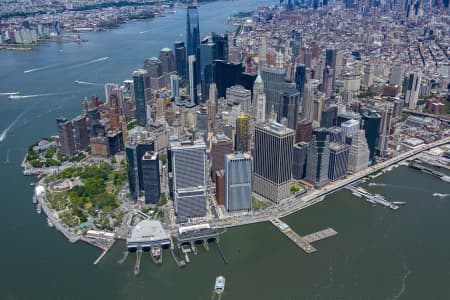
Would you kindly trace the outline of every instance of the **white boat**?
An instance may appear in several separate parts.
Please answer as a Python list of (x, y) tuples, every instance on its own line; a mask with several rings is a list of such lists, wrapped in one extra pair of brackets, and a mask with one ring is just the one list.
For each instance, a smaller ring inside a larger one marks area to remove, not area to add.
[(438, 197), (443, 198), (449, 196), (449, 194), (437, 193), (436, 191), (434, 194), (433, 192), (433, 197)]
[(37, 202), (37, 198), (35, 194), (33, 194), (32, 201), (33, 199), (33, 204), (36, 204)]
[(38, 202), (36, 209), (37, 213), (40, 214), (42, 209), (41, 206), (40, 202), (39, 204)]
[(49, 218), (47, 218), (47, 222), (49, 227), (54, 227), (54, 225)]
[(225, 284), (225, 278), (223, 276), (219, 276), (217, 277), (216, 278), (215, 285), (214, 289), (215, 293), (219, 295), (223, 293), (224, 292)]

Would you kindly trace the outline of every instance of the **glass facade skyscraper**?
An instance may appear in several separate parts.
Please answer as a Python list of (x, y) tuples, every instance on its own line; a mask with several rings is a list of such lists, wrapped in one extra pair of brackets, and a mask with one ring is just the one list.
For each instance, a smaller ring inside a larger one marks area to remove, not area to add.
[(134, 92), (134, 96), (136, 108), (136, 112), (137, 124), (140, 126), (145, 127), (147, 122), (146, 106), (145, 95), (145, 79), (147, 75), (147, 71), (143, 69), (139, 69), (133, 72)]

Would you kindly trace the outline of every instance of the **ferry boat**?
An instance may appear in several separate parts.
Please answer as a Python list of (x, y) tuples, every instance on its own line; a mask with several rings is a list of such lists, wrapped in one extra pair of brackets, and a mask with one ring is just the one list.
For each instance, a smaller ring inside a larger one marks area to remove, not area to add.
[(36, 209), (37, 213), (40, 214), (42, 209), (41, 206), (40, 202), (39, 204), (38, 202)]
[(217, 277), (216, 278), (215, 285), (214, 289), (215, 293), (219, 295), (223, 293), (224, 292), (225, 284), (225, 278), (223, 276), (219, 276)]
[(399, 201), (396, 201), (392, 202), (392, 204), (397, 205), (405, 205), (406, 203), (407, 202)]

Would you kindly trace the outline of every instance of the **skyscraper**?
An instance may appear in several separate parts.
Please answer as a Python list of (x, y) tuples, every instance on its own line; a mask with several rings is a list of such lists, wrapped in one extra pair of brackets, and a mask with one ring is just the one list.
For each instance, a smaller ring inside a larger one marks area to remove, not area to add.
[(255, 131), (254, 184), (254, 188), (255, 192), (272, 201), (277, 203), (282, 199), (289, 197), (290, 193), (290, 186), (292, 174), (292, 159), (294, 140), (294, 131), (272, 120), (267, 124), (256, 124)]
[(129, 187), (130, 193), (134, 199), (138, 198), (140, 192), (144, 190), (144, 182), (142, 170), (142, 158), (145, 153), (155, 151), (154, 143), (151, 139), (147, 141), (141, 141), (138, 143), (133, 142), (126, 144), (125, 151), (127, 160)]
[(346, 139), (351, 137), (353, 134), (354, 133), (360, 129), (360, 124), (358, 120), (357, 120), (351, 119), (353, 120), (349, 120), (342, 123), (341, 126), (343, 134), (343, 141), (341, 142), (346, 142)]
[(225, 180), (224, 184), (225, 190), (225, 206), (228, 211), (232, 211), (251, 210), (252, 206), (253, 173), (252, 175), (253, 161), (251, 155), (247, 153), (237, 153), (225, 155)]
[(420, 88), (422, 75), (417, 70), (409, 75), (406, 88), (407, 88), (405, 98), (405, 103), (408, 104), (409, 109), (414, 110), (416, 107), (419, 95)]
[(211, 144), (211, 149), (210, 153), (212, 162), (211, 163), (211, 171), (213, 180), (215, 181), (216, 172), (224, 169), (224, 155), (233, 153), (233, 143), (230, 138), (223, 134), (217, 134), (212, 137)]
[(137, 123), (140, 126), (145, 127), (147, 123), (147, 111), (145, 97), (145, 78), (147, 75), (147, 71), (143, 69), (139, 69), (133, 72), (134, 93), (134, 97), (136, 109), (136, 113)]
[(235, 102), (240, 104), (241, 108), (244, 113), (248, 114), (250, 113), (251, 105), (251, 91), (244, 88), (244, 87), (240, 85), (236, 85), (226, 89), (226, 98), (229, 103), (233, 103)]
[(286, 117), (287, 121), (287, 126), (295, 131), (298, 119), (300, 100), (300, 93), (294, 88), (286, 88), (279, 91), (279, 95), (278, 116), (279, 121)]
[(308, 148), (309, 144), (306, 142), (300, 142), (296, 144), (295, 143), (293, 150), (293, 168), (292, 170), (293, 178), (297, 180), (304, 178), (306, 173), (306, 167)]
[(168, 48), (164, 48), (160, 50), (159, 60), (161, 61), (161, 69), (164, 77), (165, 85), (166, 87), (170, 87), (170, 77), (171, 75), (175, 75), (176, 71), (175, 59), (173, 53), (172, 49)]
[(321, 187), (329, 182), (328, 178), (329, 162), (330, 153), (329, 144), (329, 131), (325, 128), (318, 128), (313, 131), (312, 139), (309, 146), (307, 157), (306, 179), (312, 183), (317, 187)]
[(330, 66), (333, 70), (334, 71), (333, 80), (333, 88), (335, 83), (335, 82), (339, 77), (341, 72), (342, 58), (342, 51), (337, 49), (332, 48), (334, 49), (327, 49), (326, 52), (326, 60), (325, 62), (326, 66)]
[(236, 133), (235, 146), (235, 150), (239, 152), (248, 152), (249, 150), (249, 115), (247, 114), (242, 114), (237, 117), (236, 122)]
[(295, 137), (295, 142), (297, 143), (301, 142), (305, 142), (309, 143), (311, 140), (313, 129), (312, 122), (304, 120), (297, 122), (296, 134)]
[(173, 185), (175, 212), (177, 216), (177, 222), (186, 222), (190, 218), (206, 216), (207, 195), (206, 176), (207, 172), (206, 157), (206, 147), (203, 139), (184, 142), (175, 142), (171, 144), (171, 152), (173, 179)]
[(197, 60), (195, 55), (190, 55), (189, 54), (188, 59), (189, 85), (189, 95), (193, 104), (197, 105), (199, 104), (198, 93), (198, 79), (196, 74), (197, 64)]
[(84, 150), (85, 148), (89, 146), (89, 136), (87, 124), (87, 120), (86, 116), (78, 116), (72, 120), (73, 125), (74, 129), (74, 138), (76, 149), (80, 150)]
[(391, 75), (390, 73), (389, 83), (392, 85), (396, 85), (399, 87), (399, 91), (400, 93), (402, 92), (404, 76), (404, 68), (402, 64), (394, 64), (391, 69)]
[(175, 61), (177, 74), (181, 77), (183, 81), (187, 81), (187, 74), (186, 70), (187, 64), (185, 43), (181, 41), (177, 41), (174, 46), (175, 48)]
[(367, 111), (363, 113), (361, 121), (361, 128), (364, 129), (367, 142), (370, 152), (370, 161), (372, 161), (376, 154), (376, 149), (378, 146), (380, 126), (381, 124), (381, 117), (379, 113), (375, 111)]
[(302, 94), (304, 89), (304, 86), (307, 80), (306, 75), (306, 66), (303, 64), (299, 64), (298, 66), (297, 64), (295, 75), (295, 81), (297, 90)]
[(331, 66), (326, 66), (323, 71), (323, 92), (324, 94), (327, 99), (331, 97), (332, 92), (333, 80), (334, 73), (333, 68), (329, 67)]
[(253, 112), (253, 116), (256, 121), (256, 123), (264, 123), (266, 118), (265, 119), (266, 111), (266, 98), (264, 90), (264, 84), (259, 72), (258, 71), (258, 75), (254, 83), (253, 90), (253, 101), (252, 106)]
[(57, 118), (57, 123), (59, 131), (59, 135), (60, 139), (59, 141), (60, 145), (60, 150), (61, 154), (67, 157), (70, 157), (74, 155), (76, 151), (73, 131), (73, 127), (72, 122), (68, 121), (64, 118)]
[(142, 160), (142, 168), (143, 186), (145, 201), (146, 204), (158, 204), (160, 200), (160, 182), (159, 165), (159, 161), (158, 152), (151, 151), (153, 152), (147, 152), (143, 155)]
[(344, 144), (338, 143), (330, 143), (330, 157), (329, 162), (328, 177), (330, 181), (335, 181), (342, 178), (347, 172), (348, 160), (349, 150), (349, 146)]
[(366, 139), (364, 130), (359, 130), (354, 132), (352, 136), (352, 140), (349, 152), (348, 163), (348, 171), (355, 173), (360, 171), (368, 167), (369, 161), (369, 156), (370, 154)]

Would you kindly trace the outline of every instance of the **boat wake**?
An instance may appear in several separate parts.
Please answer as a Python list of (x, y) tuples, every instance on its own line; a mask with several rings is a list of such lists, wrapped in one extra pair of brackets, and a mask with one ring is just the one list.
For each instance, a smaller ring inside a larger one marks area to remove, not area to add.
[(85, 62), (73, 65), (68, 68), (73, 68), (80, 67), (88, 65), (99, 62), (104, 61), (109, 59), (111, 57), (106, 56), (104, 57), (103, 57), (95, 59)]
[(50, 65), (42, 67), (35, 68), (27, 70), (24, 71), (25, 75), (27, 73), (31, 73), (34, 72), (48, 69), (58, 66), (58, 64), (52, 64), (54, 65)]
[(0, 93), (0, 96), (5, 96), (16, 95), (19, 93), (17, 92), (6, 92), (4, 93)]
[(23, 112), (19, 114), (7, 128), (3, 130), (3, 131), (0, 135), (0, 142), (3, 142), (6, 138), (8, 134), (8, 133), (16, 124), (25, 113), (27, 111), (23, 111)]
[(100, 86), (104, 86), (101, 84), (95, 83), (82, 81), (78, 80), (75, 80), (74, 83), (85, 85), (89, 85)]
[(401, 280), (401, 286), (399, 291), (393, 298), (393, 300), (396, 300), (400, 298), (404, 293), (406, 289), (406, 281), (410, 274), (411, 274), (411, 270), (408, 267), (406, 261), (406, 257), (404, 257), (402, 266), (405, 272)]
[(58, 95), (55, 93), (44, 93), (46, 94), (41, 94), (23, 95), (17, 94), (11, 95), (8, 97), (10, 100), (14, 100), (30, 98), (40, 97), (49, 96)]
[(372, 182), (367, 185), (369, 186), (381, 186), (382, 187), (387, 186), (387, 184), (379, 183), (374, 183)]
[(151, 31), (152, 30), (148, 30), (144, 31), (140, 31), (139, 34), (144, 34)]

